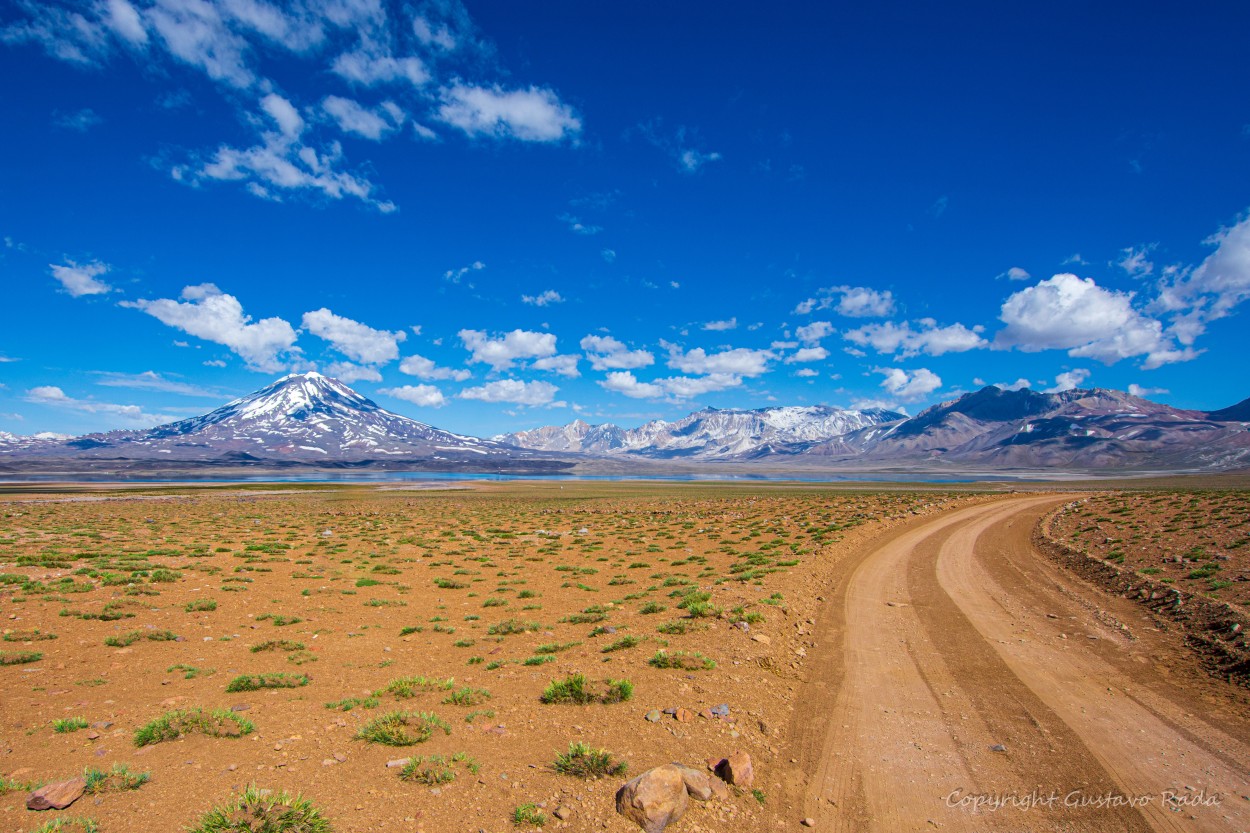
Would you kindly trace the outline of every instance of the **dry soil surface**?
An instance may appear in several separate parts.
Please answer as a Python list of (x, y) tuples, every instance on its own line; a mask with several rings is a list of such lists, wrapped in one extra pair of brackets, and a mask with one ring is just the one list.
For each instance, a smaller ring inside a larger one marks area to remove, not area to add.
[(842, 563), (845, 576), (817, 622), (822, 641), (790, 721), (791, 778), (785, 795), (789, 817), (812, 817), (818, 830), (1242, 831), (1250, 829), (1250, 722), (1239, 690), (1205, 677), (1172, 634), (1158, 632), (1147, 614), (1126, 600), (1109, 597), (1044, 560), (1030, 545), (1030, 534), (1039, 517), (1068, 498), (1028, 496), (955, 510), (890, 531)]

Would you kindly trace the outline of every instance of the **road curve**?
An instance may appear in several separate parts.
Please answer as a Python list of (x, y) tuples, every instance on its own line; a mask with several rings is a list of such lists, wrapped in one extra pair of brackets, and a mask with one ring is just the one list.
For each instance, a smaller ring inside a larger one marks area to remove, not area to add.
[(1029, 543), (1037, 519), (1069, 497), (1027, 495), (956, 510), (890, 533), (847, 561), (838, 593), (826, 603), (787, 737), (795, 775), (785, 785), (787, 812), (816, 820), (816, 829), (832, 831), (913, 831), (939, 829), (983, 831), (1250, 831), (1250, 732), (1247, 709), (1233, 693), (1196, 674), (1193, 661), (1177, 648), (1175, 635), (1158, 632), (1146, 614), (1124, 600), (1110, 597), (1046, 561)]

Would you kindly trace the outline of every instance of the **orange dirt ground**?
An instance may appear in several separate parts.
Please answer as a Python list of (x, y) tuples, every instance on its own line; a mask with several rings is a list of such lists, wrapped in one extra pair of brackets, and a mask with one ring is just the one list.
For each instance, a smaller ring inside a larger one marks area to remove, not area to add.
[[(0, 655), (41, 652), (39, 661), (0, 665), (0, 772), (14, 788), (0, 795), (0, 830), (30, 833), (55, 816), (93, 818), (102, 833), (182, 830), (248, 785), (305, 794), (338, 831), (504, 832), (517, 806), (537, 804), (549, 830), (632, 832), (612, 804), (621, 777), (587, 781), (556, 773), (551, 764), (575, 740), (606, 749), (636, 773), (673, 760), (698, 766), (741, 749), (755, 759), (756, 789), (692, 807), (672, 832), (800, 830), (806, 818), (819, 830), (1250, 831), (1250, 711), (1245, 690), (1210, 677), (1176, 634), (1132, 601), (1105, 593), (1039, 555), (1030, 540), (1038, 519), (1068, 503), (1096, 514), (1072, 517), (1083, 540), (1130, 536), (1079, 531), (1106, 518), (1143, 528), (1167, 505), (1185, 506), (1168, 531), (1217, 536), (1153, 543), (1231, 555), (1218, 572), (1231, 574), (1245, 534), (1245, 494), (1101, 493), (1082, 505), (1075, 495), (859, 491), (795, 485), (675, 485), (530, 483), (439, 492), (348, 487), (187, 489), (12, 495), (0, 498)], [(119, 762), (152, 776), (139, 790), (86, 795), (66, 811), (28, 812), (24, 785), (59, 780)], [(231, 707), (256, 727), (243, 737), (191, 736), (136, 748), (135, 731), (168, 710)], [(451, 728), (416, 746), (390, 747), (353, 739), (365, 722), (394, 709), (435, 713)], [(633, 698), (612, 704), (548, 705), (539, 700), (547, 684), (578, 672), (600, 693), (609, 679), (633, 682)], [(471, 757), (478, 771), (457, 763), (455, 780), (434, 788), (400, 780), (392, 759), (457, 753)], [(235, 676), (282, 673), (309, 676), (306, 686), (227, 694)], [(705, 656), (714, 668), (659, 668), (649, 662), (659, 652)], [(409, 698), (386, 692), (388, 683), (413, 676), (454, 681), (450, 689), (417, 686)], [(696, 715), (721, 703), (729, 716), (645, 719), (652, 710), (686, 708)], [(51, 722), (80, 717), (89, 727), (58, 734)], [(1020, 806), (1021, 798), (1053, 794), (1061, 804)], [(490, 634), (511, 619), (521, 632)]]
[[(872, 536), (902, 520), (989, 498), (925, 493), (871, 494), (793, 487), (574, 485), (528, 484), (443, 492), (370, 489), (233, 489), (10, 496), (0, 500), (0, 613), (6, 654), (39, 651), (40, 662), (0, 666), (0, 772), (17, 784), (58, 780), (119, 762), (152, 776), (139, 790), (85, 796), (60, 816), (92, 818), (103, 832), (180, 830), (248, 785), (302, 792), (341, 831), (499, 831), (513, 828), (511, 813), (523, 803), (540, 804), (550, 829), (627, 831), (634, 828), (614, 813), (613, 794), (622, 779), (582, 780), (552, 772), (552, 761), (574, 740), (605, 748), (636, 772), (676, 759), (695, 765), (742, 748), (754, 757), (759, 796), (740, 790), (727, 801), (695, 806), (675, 830), (761, 829), (779, 812), (788, 700), (799, 684), (828, 567)], [(243, 738), (190, 736), (136, 749), (135, 729), (173, 708), (241, 708), (256, 730)], [(365, 721), (394, 709), (434, 712), (452, 728), (415, 747), (389, 747), (352, 739)], [(606, 705), (545, 705), (538, 700), (548, 682), (576, 673), (634, 683), (631, 701)], [(464, 752), (481, 767), (435, 789), (401, 781), (390, 759)], [(416, 674), (477, 690), (475, 706), (444, 703), (450, 691), (425, 691), (405, 699), (382, 693), (375, 707), (327, 708), (326, 703), (369, 696), (396, 679)], [(26, 811), (24, 788), (0, 796), (0, 830), (33, 831), (57, 813)], [(237, 674), (308, 674), (308, 686), (230, 694), (224, 689)], [(661, 649), (700, 653), (716, 663), (712, 670), (661, 669), (647, 662)], [(646, 721), (649, 710), (682, 707), (697, 713), (724, 702), (727, 718)], [(720, 613), (693, 618), (678, 605), (686, 588), (705, 590)], [(535, 625), (521, 633), (494, 637), (487, 629), (510, 618)], [(99, 726), (57, 734), (51, 721), (77, 717)], [(271, 639), (301, 643), (302, 649), (250, 651)], [(137, 632), (140, 638), (120, 648), (104, 641)], [(637, 638), (637, 646), (603, 651), (626, 635)], [(215, 610), (187, 610), (198, 599), (216, 602)], [(565, 822), (551, 816), (560, 804), (573, 811)], [(179, 642), (145, 638), (168, 630)], [(592, 636), (594, 628), (611, 626), (616, 634)], [(749, 615), (749, 631), (731, 624)]]

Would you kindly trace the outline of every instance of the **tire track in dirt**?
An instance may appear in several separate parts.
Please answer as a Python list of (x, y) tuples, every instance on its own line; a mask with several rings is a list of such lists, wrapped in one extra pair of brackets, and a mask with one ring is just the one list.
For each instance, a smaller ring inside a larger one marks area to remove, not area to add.
[[(1024, 497), (975, 506), (892, 532), (847, 561), (838, 595), (827, 604), (818, 624), (822, 652), (809, 663), (811, 678), (800, 693), (790, 728), (788, 753), (807, 782), (790, 781), (786, 792), (792, 813), (816, 818), (820, 830), (1053, 830), (1144, 831), (1248, 829), (1243, 807), (1250, 750), (1245, 743), (1244, 712), (1231, 734), (1200, 715), (1196, 703), (1173, 681), (1148, 672), (1138, 657), (1114, 657), (1128, 641), (1096, 621), (1080, 599), (1096, 592), (1044, 562), (1028, 542), (1034, 521), (1063, 497)], [(1185, 785), (1225, 794), (1219, 806), (1165, 807), (1163, 790), (1186, 794)], [(1093, 801), (1108, 794), (1152, 798), (1136, 807), (1098, 805), (1064, 806), (1067, 801)], [(1050, 805), (994, 808), (969, 804), (978, 795), (1016, 798)]]

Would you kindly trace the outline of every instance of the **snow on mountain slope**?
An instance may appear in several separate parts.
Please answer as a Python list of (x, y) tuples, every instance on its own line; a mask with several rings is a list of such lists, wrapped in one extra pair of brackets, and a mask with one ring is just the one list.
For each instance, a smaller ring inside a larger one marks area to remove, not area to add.
[(654, 458), (743, 459), (769, 453), (795, 453), (812, 444), (823, 442), (865, 427), (902, 419), (904, 415), (879, 409), (846, 410), (824, 406), (794, 406), (749, 410), (707, 408), (675, 421), (655, 420), (633, 429), (623, 429), (611, 424), (592, 426), (580, 420), (564, 426), (551, 426), (494, 437), (499, 441), (520, 447), (543, 451), (568, 451), (607, 454), (629, 454)]
[(205, 460), (221, 458), (223, 454), (261, 459), (282, 459), (308, 462), (351, 461), (405, 457), (456, 459), (516, 456), (517, 451), (497, 443), (444, 431), (388, 411), (337, 380), (313, 372), (289, 375), (266, 387), (204, 415), (142, 431), (114, 432), (85, 436), (65, 444), (93, 456), (155, 457), (159, 453), (162, 459)]

